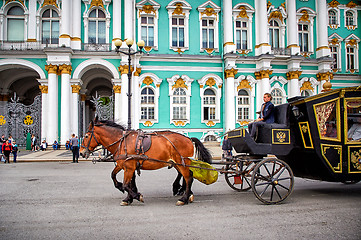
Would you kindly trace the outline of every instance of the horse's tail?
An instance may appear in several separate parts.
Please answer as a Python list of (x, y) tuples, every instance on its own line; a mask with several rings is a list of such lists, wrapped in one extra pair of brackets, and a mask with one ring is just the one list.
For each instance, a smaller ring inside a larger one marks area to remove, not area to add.
[(199, 139), (192, 137), (191, 140), (195, 143), (196, 151), (196, 155), (198, 159), (204, 162), (211, 163), (212, 161), (212, 157), (210, 152), (203, 144)]

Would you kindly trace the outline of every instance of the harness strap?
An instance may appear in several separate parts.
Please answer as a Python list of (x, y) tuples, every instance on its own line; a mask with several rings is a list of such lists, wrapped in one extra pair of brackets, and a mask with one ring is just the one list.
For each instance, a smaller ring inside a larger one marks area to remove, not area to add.
[(157, 134), (157, 135), (162, 137), (169, 141), (174, 148), (180, 156), (182, 161), (182, 165), (185, 166), (184, 158), (180, 153), (176, 147), (172, 142), (172, 141), (169, 140), (166, 136)]

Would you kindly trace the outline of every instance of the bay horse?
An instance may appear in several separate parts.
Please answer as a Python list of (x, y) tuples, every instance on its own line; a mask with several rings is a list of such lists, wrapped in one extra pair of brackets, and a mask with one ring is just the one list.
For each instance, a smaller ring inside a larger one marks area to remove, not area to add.
[[(197, 138), (190, 138), (179, 133), (168, 131), (156, 131), (146, 134), (151, 136), (152, 143), (149, 150), (142, 154), (137, 153), (136, 148), (138, 131), (132, 130), (127, 130), (122, 126), (111, 121), (101, 120), (100, 122), (97, 117), (89, 123), (88, 131), (84, 136), (80, 151), (81, 156), (85, 158), (89, 157), (91, 152), (99, 145), (101, 145), (113, 154), (113, 158), (116, 163), (111, 175), (115, 187), (123, 192), (127, 191), (127, 196), (120, 205), (125, 206), (131, 204), (134, 199), (143, 202), (143, 198), (142, 194), (138, 192), (135, 181), (135, 171), (140, 169), (147, 170), (156, 170), (165, 167), (173, 167), (178, 171), (179, 175), (184, 177), (185, 189), (183, 196), (178, 200), (177, 205), (183, 205), (193, 201), (193, 197), (191, 189), (193, 179), (193, 175), (189, 168), (191, 161), (189, 158), (194, 155), (194, 149), (193, 142), (194, 142), (198, 159), (210, 163), (211, 161), (211, 154)], [(116, 174), (123, 169), (124, 175), (123, 184), (117, 181)], [(173, 184), (173, 191), (178, 187)]]

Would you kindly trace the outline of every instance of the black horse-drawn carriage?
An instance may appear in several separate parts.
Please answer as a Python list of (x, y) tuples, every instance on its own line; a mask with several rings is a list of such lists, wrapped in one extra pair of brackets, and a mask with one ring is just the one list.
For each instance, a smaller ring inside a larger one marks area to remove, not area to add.
[(297, 97), (289, 99), (287, 103), (275, 107), (275, 123), (260, 125), (256, 138), (252, 139), (247, 130), (243, 128), (233, 130), (228, 133), (229, 139), (238, 155), (226, 160), (226, 171), (224, 171), (227, 183), (236, 190), (243, 191), (251, 188), (258, 199), (267, 204), (273, 204), (281, 202), (287, 198), (292, 192), (294, 183), (294, 176), (325, 181), (348, 183), (356, 183), (361, 180), (361, 87), (354, 87), (333, 90), (309, 97)]

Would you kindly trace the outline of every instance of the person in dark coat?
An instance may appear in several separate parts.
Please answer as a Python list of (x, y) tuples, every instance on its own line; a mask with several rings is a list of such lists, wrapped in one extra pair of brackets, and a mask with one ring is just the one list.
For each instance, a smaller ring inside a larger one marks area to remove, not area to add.
[(18, 151), (18, 147), (15, 141), (13, 141), (12, 148), (12, 152), (14, 159), (13, 157), (13, 162), (16, 163), (17, 155)]
[(265, 93), (263, 97), (264, 101), (264, 103), (262, 104), (259, 118), (257, 119), (253, 122), (248, 125), (248, 129), (251, 137), (254, 138), (255, 138), (256, 133), (258, 126), (263, 125), (261, 124), (267, 123), (269, 124), (274, 123), (275, 119), (274, 114), (274, 106), (272, 102), (271, 103), (272, 98), (271, 94), (267, 93)]
[(232, 155), (232, 146), (230, 141), (229, 140), (227, 134), (224, 138), (222, 146), (223, 153), (223, 157), (231, 157)]
[(2, 145), (2, 151), (5, 157), (5, 163), (8, 162), (6, 163), (10, 163), (10, 154), (12, 151), (13, 150), (12, 145), (13, 144), (9, 143), (9, 140), (5, 140), (7, 141)]

